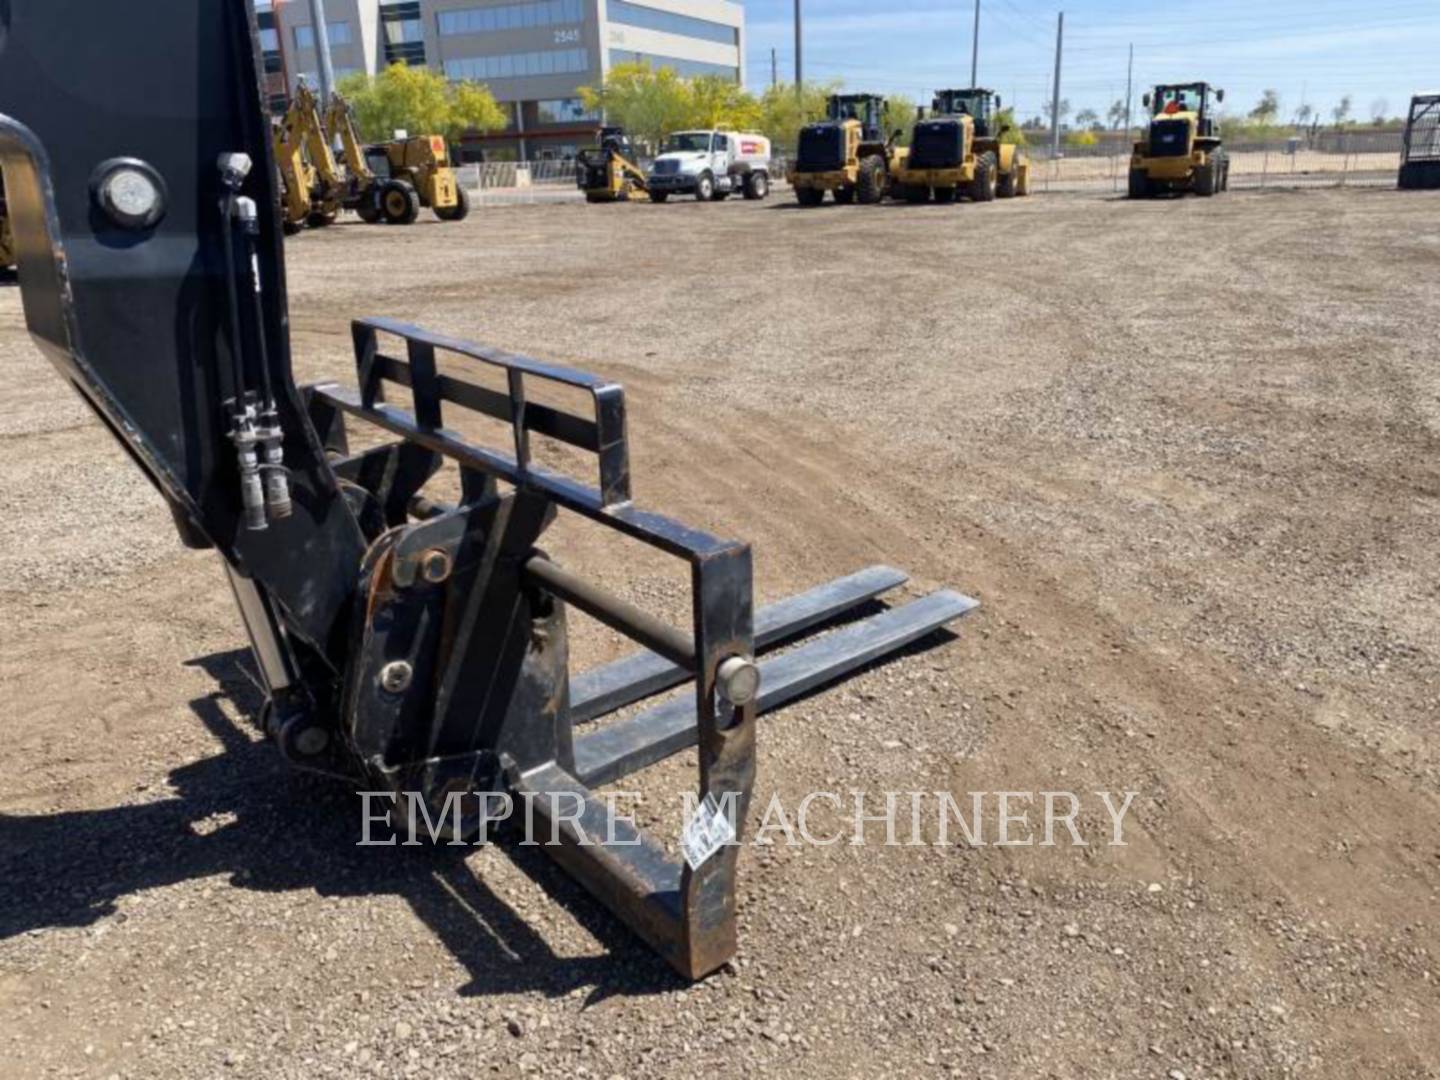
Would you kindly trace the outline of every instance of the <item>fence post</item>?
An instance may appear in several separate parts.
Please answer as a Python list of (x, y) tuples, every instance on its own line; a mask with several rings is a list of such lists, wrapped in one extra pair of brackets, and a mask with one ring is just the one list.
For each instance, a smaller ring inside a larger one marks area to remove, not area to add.
[(1268, 185), (1268, 168), (1269, 150), (1267, 146), (1264, 152), (1262, 166), (1262, 174), (1260, 188), (1263, 191)]

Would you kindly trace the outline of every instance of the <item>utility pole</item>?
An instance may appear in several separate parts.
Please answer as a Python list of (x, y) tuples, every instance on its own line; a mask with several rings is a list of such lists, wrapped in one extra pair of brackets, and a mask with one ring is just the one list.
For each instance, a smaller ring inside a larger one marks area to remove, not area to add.
[(334, 78), (327, 23), (324, 8), (324, 0), (309, 0), (315, 49), (318, 59), (321, 107), (327, 109), (334, 87)]
[(974, 27), (972, 46), (972, 73), (970, 85), (973, 88), (978, 86), (978, 52), (980, 28), (980, 0), (975, 0)]
[(771, 50), (772, 72), (772, 87), (778, 86), (778, 68), (777, 51), (773, 46)]
[(803, 80), (802, 21), (801, 0), (794, 0), (795, 65), (795, 77), (797, 98), (803, 99)]
[(1064, 13), (1060, 12), (1058, 20), (1056, 53), (1052, 103), (1052, 160), (1057, 160), (1060, 156), (1060, 125), (1061, 79), (1063, 44)]
[(1132, 129), (1132, 113), (1134, 52), (1133, 42), (1129, 48), (1129, 63), (1127, 75), (1127, 88), (1125, 102), (1125, 129), (1127, 140)]

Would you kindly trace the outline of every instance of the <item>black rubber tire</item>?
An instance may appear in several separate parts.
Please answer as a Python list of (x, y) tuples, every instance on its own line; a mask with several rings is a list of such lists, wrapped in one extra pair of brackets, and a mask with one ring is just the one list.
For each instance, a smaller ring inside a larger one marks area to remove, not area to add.
[(715, 186), (713, 176), (707, 172), (701, 174), (696, 182), (695, 193), (696, 201), (703, 202), (712, 200), (715, 195)]
[(1144, 170), (1131, 169), (1129, 173), (1128, 190), (1128, 197), (1132, 199), (1141, 199), (1149, 197), (1151, 193), (1148, 177)]
[(1219, 181), (1217, 160), (1212, 156), (1206, 164), (1196, 170), (1193, 185), (1194, 192), (1200, 197), (1211, 197), (1216, 193)]
[(363, 222), (367, 224), (377, 224), (381, 222), (382, 216), (378, 206), (366, 203), (356, 208), (356, 212)]
[(465, 189), (457, 187), (457, 201), (453, 207), (445, 208), (436, 207), (434, 212), (437, 218), (446, 222), (456, 222), (463, 221), (469, 214), (471, 206), (468, 194)]
[(904, 189), (904, 198), (907, 203), (914, 205), (922, 205), (928, 203), (930, 199), (930, 188), (922, 186), (911, 186)]
[(303, 223), (294, 222), (287, 220), (282, 220), (282, 231), (284, 235), (289, 236), (297, 235), (302, 231), (304, 227)]
[(972, 200), (978, 202), (989, 202), (995, 200), (997, 185), (997, 164), (993, 154), (988, 152), (977, 157), (974, 177), (967, 192)]
[(856, 192), (855, 188), (846, 186), (834, 189), (833, 196), (836, 203), (842, 205), (850, 205), (854, 203), (856, 198)]
[(666, 203), (669, 197), (669, 193), (660, 191), (649, 191), (649, 197), (652, 202), (658, 204)]
[(886, 187), (886, 171), (885, 159), (879, 155), (872, 155), (859, 162), (855, 195), (861, 205), (872, 205), (880, 203), (883, 199)]
[(803, 207), (811, 208), (820, 206), (824, 199), (824, 193), (822, 189), (807, 187), (795, 187), (795, 193), (798, 204)]
[(952, 204), (956, 201), (957, 195), (957, 190), (955, 187), (945, 186), (943, 187), (937, 187), (933, 189), (934, 200), (937, 204), (946, 205)]
[(1012, 161), (1012, 170), (1000, 174), (997, 183), (996, 193), (998, 198), (1007, 199), (1016, 197), (1017, 193), (1019, 159), (1017, 155)]
[(764, 200), (769, 195), (769, 175), (762, 171), (754, 171), (746, 175), (743, 192), (744, 198), (753, 201)]
[(309, 214), (306, 221), (306, 225), (311, 228), (324, 228), (335, 224), (339, 213), (335, 211), (326, 212), (322, 211), (317, 211)]
[(393, 179), (383, 183), (380, 193), (380, 202), (382, 215), (386, 223), (392, 225), (411, 225), (417, 220), (421, 205), (419, 196), (414, 187), (405, 181)]

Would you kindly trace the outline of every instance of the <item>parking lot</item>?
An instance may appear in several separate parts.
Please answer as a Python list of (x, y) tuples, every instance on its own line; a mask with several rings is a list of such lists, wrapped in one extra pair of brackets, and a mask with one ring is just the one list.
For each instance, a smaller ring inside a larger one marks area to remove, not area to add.
[[(626, 385), (637, 502), (754, 545), (761, 603), (877, 562), (980, 598), (984, 607), (948, 636), (761, 721), (755, 826), (773, 793), (792, 805), (809, 792), (1136, 791), (1125, 845), (748, 847), (741, 859), (739, 962), (702, 984), (686, 987), (539, 854), (504, 846), (472, 852), (355, 848), (360, 816), (354, 796), (289, 772), (252, 734), (242, 632), (217, 558), (181, 549), (161, 501), (25, 337), (18, 288), (0, 283), (0, 357), (9, 373), (0, 465), (0, 675), (9, 766), (0, 782), (0, 1057), (6, 1077), (215, 1076), (740, 1075), (764, 1066), (818, 1076), (1113, 1077), (1433, 1076), (1440, 1057), (1440, 689), (1440, 291), (1440, 197), (1346, 188), (1133, 203), (1104, 194), (1054, 195), (982, 205), (799, 209), (778, 194), (765, 203), (481, 207), (464, 223), (391, 228), (346, 224), (286, 241), (297, 378), (353, 380), (348, 319), (379, 314), (600, 373)], [(565, 522), (550, 550), (635, 601), (673, 615), (686, 591)], [(638, 816), (659, 815), (688, 765), (684, 757), (639, 780)], [(582, 661), (614, 656), (617, 643), (588, 627), (573, 645)]]

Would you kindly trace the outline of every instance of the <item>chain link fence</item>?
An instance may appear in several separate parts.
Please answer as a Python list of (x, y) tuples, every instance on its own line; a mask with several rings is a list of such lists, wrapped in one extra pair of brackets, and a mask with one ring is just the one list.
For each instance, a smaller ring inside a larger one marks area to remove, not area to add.
[[(1311, 138), (1228, 144), (1231, 189), (1295, 188), (1394, 185), (1400, 162), (1402, 132), (1327, 133)], [(458, 177), (476, 205), (518, 205), (584, 201), (576, 182), (575, 160), (524, 162), (496, 162), (460, 166)], [(1127, 189), (1130, 148), (1113, 142), (1093, 147), (1066, 147), (1059, 158), (1050, 158), (1048, 147), (1030, 147), (1033, 192), (1123, 192)], [(786, 158), (777, 155), (771, 166), (772, 189), (785, 190)], [(643, 170), (649, 161), (639, 161)]]
[[(1342, 132), (1323, 133), (1312, 140), (1294, 139), (1226, 144), (1230, 160), (1230, 184), (1232, 189), (1296, 188), (1394, 185), (1399, 170), (1402, 133), (1397, 131), (1350, 134)], [(1113, 144), (1090, 147), (1065, 147), (1060, 158), (1051, 158), (1048, 147), (1032, 149), (1032, 191), (1047, 192), (1126, 191), (1128, 184), (1130, 149)]]

